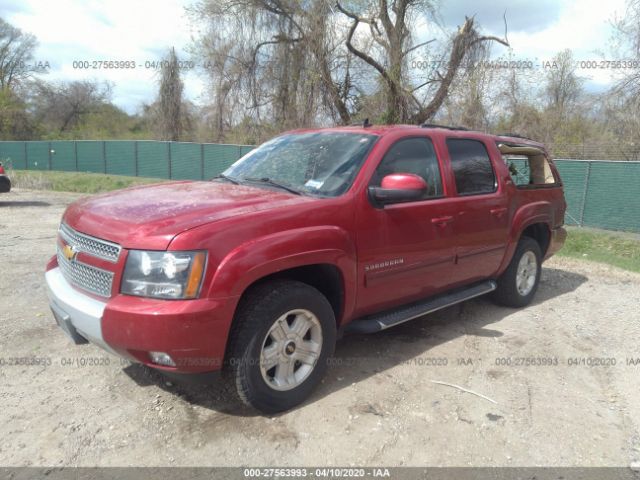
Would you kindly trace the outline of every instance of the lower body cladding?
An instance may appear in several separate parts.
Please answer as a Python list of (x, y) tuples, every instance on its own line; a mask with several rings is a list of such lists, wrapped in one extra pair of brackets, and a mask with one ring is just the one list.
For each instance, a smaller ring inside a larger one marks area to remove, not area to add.
[(189, 374), (211, 372), (221, 369), (224, 357), (228, 332), (237, 299), (158, 300), (124, 295), (117, 295), (105, 301), (98, 300), (81, 292), (69, 284), (57, 266), (47, 271), (45, 276), (51, 308), (57, 323), (76, 344), (91, 342), (109, 352), (140, 363), (168, 372)]

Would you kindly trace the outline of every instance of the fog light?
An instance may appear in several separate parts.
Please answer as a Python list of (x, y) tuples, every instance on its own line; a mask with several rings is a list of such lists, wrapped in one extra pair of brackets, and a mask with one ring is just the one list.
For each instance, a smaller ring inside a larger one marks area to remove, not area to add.
[(151, 351), (153, 352), (149, 352), (149, 356), (152, 362), (161, 365), (175, 367), (176, 365), (172, 358), (168, 354), (164, 352), (155, 352)]

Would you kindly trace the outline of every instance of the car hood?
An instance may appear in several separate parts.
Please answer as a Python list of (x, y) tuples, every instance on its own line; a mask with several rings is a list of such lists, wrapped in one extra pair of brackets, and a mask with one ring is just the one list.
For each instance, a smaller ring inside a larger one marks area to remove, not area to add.
[(161, 250), (166, 249), (173, 238), (179, 233), (204, 224), (243, 214), (307, 202), (314, 202), (313, 198), (265, 188), (212, 181), (208, 182), (176, 182), (131, 188), (85, 198), (70, 205), (63, 218), (66, 224), (82, 233), (120, 244), (125, 248), (138, 248)]

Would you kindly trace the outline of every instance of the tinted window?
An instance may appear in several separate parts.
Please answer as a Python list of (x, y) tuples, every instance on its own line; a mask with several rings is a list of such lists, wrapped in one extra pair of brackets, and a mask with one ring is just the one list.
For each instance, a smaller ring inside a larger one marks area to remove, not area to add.
[(448, 139), (447, 143), (455, 178), (458, 194), (465, 195), (472, 194), (489, 193), (495, 191), (495, 177), (488, 153), (483, 143), (479, 141), (466, 139)]
[(384, 176), (395, 173), (412, 173), (420, 176), (426, 181), (428, 188), (422, 198), (438, 197), (442, 195), (442, 186), (439, 166), (436, 154), (431, 140), (424, 138), (408, 138), (397, 142), (390, 147), (377, 169), (371, 185), (379, 186)]

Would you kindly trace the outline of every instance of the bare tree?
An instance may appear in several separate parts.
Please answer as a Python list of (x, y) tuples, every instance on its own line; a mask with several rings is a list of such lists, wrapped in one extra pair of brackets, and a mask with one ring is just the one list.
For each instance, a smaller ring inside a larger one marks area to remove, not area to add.
[[(212, 101), (210, 116), (218, 141), (225, 129), (243, 119), (249, 110), (257, 123), (270, 122), (282, 128), (295, 127), (329, 119), (348, 125), (373, 95), (384, 99), (383, 111), (377, 111), (375, 116), (388, 123), (407, 121), (420, 122), (430, 119), (439, 111), (464, 61), (471, 62), (495, 42), (507, 45), (506, 39), (479, 34), (474, 18), (468, 18), (452, 38), (446, 51), (445, 67), (436, 71), (431, 78), (416, 79), (406, 71), (409, 56), (437, 41), (416, 42), (415, 18), (435, 18), (436, 6), (432, 0), (370, 0), (332, 4), (330, 0), (312, 0), (305, 2), (293, 0), (203, 0), (192, 11), (197, 21), (204, 21), (207, 27), (193, 52), (205, 57), (209, 75)], [(369, 68), (376, 72), (379, 80), (371, 86)]]
[(499, 115), (500, 110), (495, 107), (501, 94), (496, 86), (502, 73), (490, 60), (490, 50), (486, 49), (478, 58), (478, 62), (470, 68), (467, 66), (463, 67), (450, 87), (448, 95), (437, 117), (438, 119), (443, 118), (446, 123), (452, 125), (459, 125), (478, 130), (488, 130), (495, 116)]
[(571, 50), (567, 49), (557, 54), (550, 63), (550, 68), (547, 77), (545, 89), (545, 103), (561, 117), (565, 116), (568, 111), (575, 105), (582, 92), (583, 79), (577, 75), (575, 64)]
[(515, 133), (543, 140), (541, 129), (542, 113), (539, 107), (540, 103), (537, 99), (539, 91), (538, 85), (542, 82), (533, 71), (527, 70), (525, 75), (520, 69), (510, 68), (498, 72), (499, 74), (493, 83), (496, 93), (493, 105), (498, 111), (495, 129), (497, 133)]
[(636, 55), (640, 55), (640, 0), (627, 0), (626, 5), (626, 11), (624, 16), (614, 23), (619, 35), (623, 36), (623, 41), (628, 44), (626, 50), (631, 53)]
[(0, 89), (10, 88), (20, 81), (24, 80), (41, 71), (33, 61), (33, 54), (37, 44), (36, 38), (33, 35), (25, 33), (0, 18)]
[(83, 117), (96, 112), (111, 100), (111, 85), (107, 83), (88, 81), (76, 81), (64, 83), (51, 83), (37, 82), (34, 86), (34, 97), (33, 101), (36, 117), (46, 124), (49, 131), (61, 133), (67, 132), (72, 130), (81, 124)]
[[(447, 61), (444, 68), (437, 70), (433, 78), (426, 79), (422, 84), (415, 86), (408, 81), (406, 73), (407, 59), (410, 53), (435, 41), (435, 39), (416, 44), (412, 39), (410, 21), (411, 16), (418, 13), (427, 14), (435, 10), (433, 2), (421, 0), (373, 0), (363, 4), (368, 7), (359, 12), (346, 9), (340, 2), (336, 2), (337, 9), (352, 20), (346, 40), (346, 46), (351, 52), (376, 70), (384, 82), (387, 101), (386, 120), (390, 123), (409, 121), (421, 123), (432, 118), (438, 111), (447, 97), (449, 90), (465, 59), (470, 65), (488, 43), (495, 42), (508, 46), (505, 31), (505, 39), (481, 35), (476, 28), (474, 17), (466, 18), (464, 23), (452, 38)], [(377, 59), (354, 45), (354, 36), (360, 24), (367, 24), (371, 35), (382, 50), (382, 59)], [(436, 87), (432, 94), (420, 98), (416, 92), (427, 86)]]
[(192, 9), (197, 22), (205, 22), (206, 29), (193, 51), (207, 66), (212, 104), (210, 111), (217, 139), (221, 138), (223, 129), (242, 120), (249, 112), (258, 125), (264, 122), (275, 123), (281, 129), (311, 124), (328, 119), (348, 124), (355, 107), (355, 87), (351, 73), (351, 55), (344, 47), (339, 29), (335, 26), (331, 4), (326, 0), (313, 0), (304, 3), (294, 0), (203, 0)]
[(636, 97), (640, 95), (640, 68), (636, 67), (640, 56), (640, 0), (627, 0), (625, 14), (613, 24), (616, 29), (614, 39), (616, 43), (616, 52), (619, 60), (630, 60), (635, 61), (635, 68), (624, 69), (624, 73), (614, 87), (613, 92), (627, 96)]
[(164, 140), (179, 141), (183, 132), (183, 92), (184, 86), (180, 76), (179, 62), (174, 48), (170, 48), (167, 56), (162, 62), (158, 103), (159, 111), (159, 118), (161, 137)]

